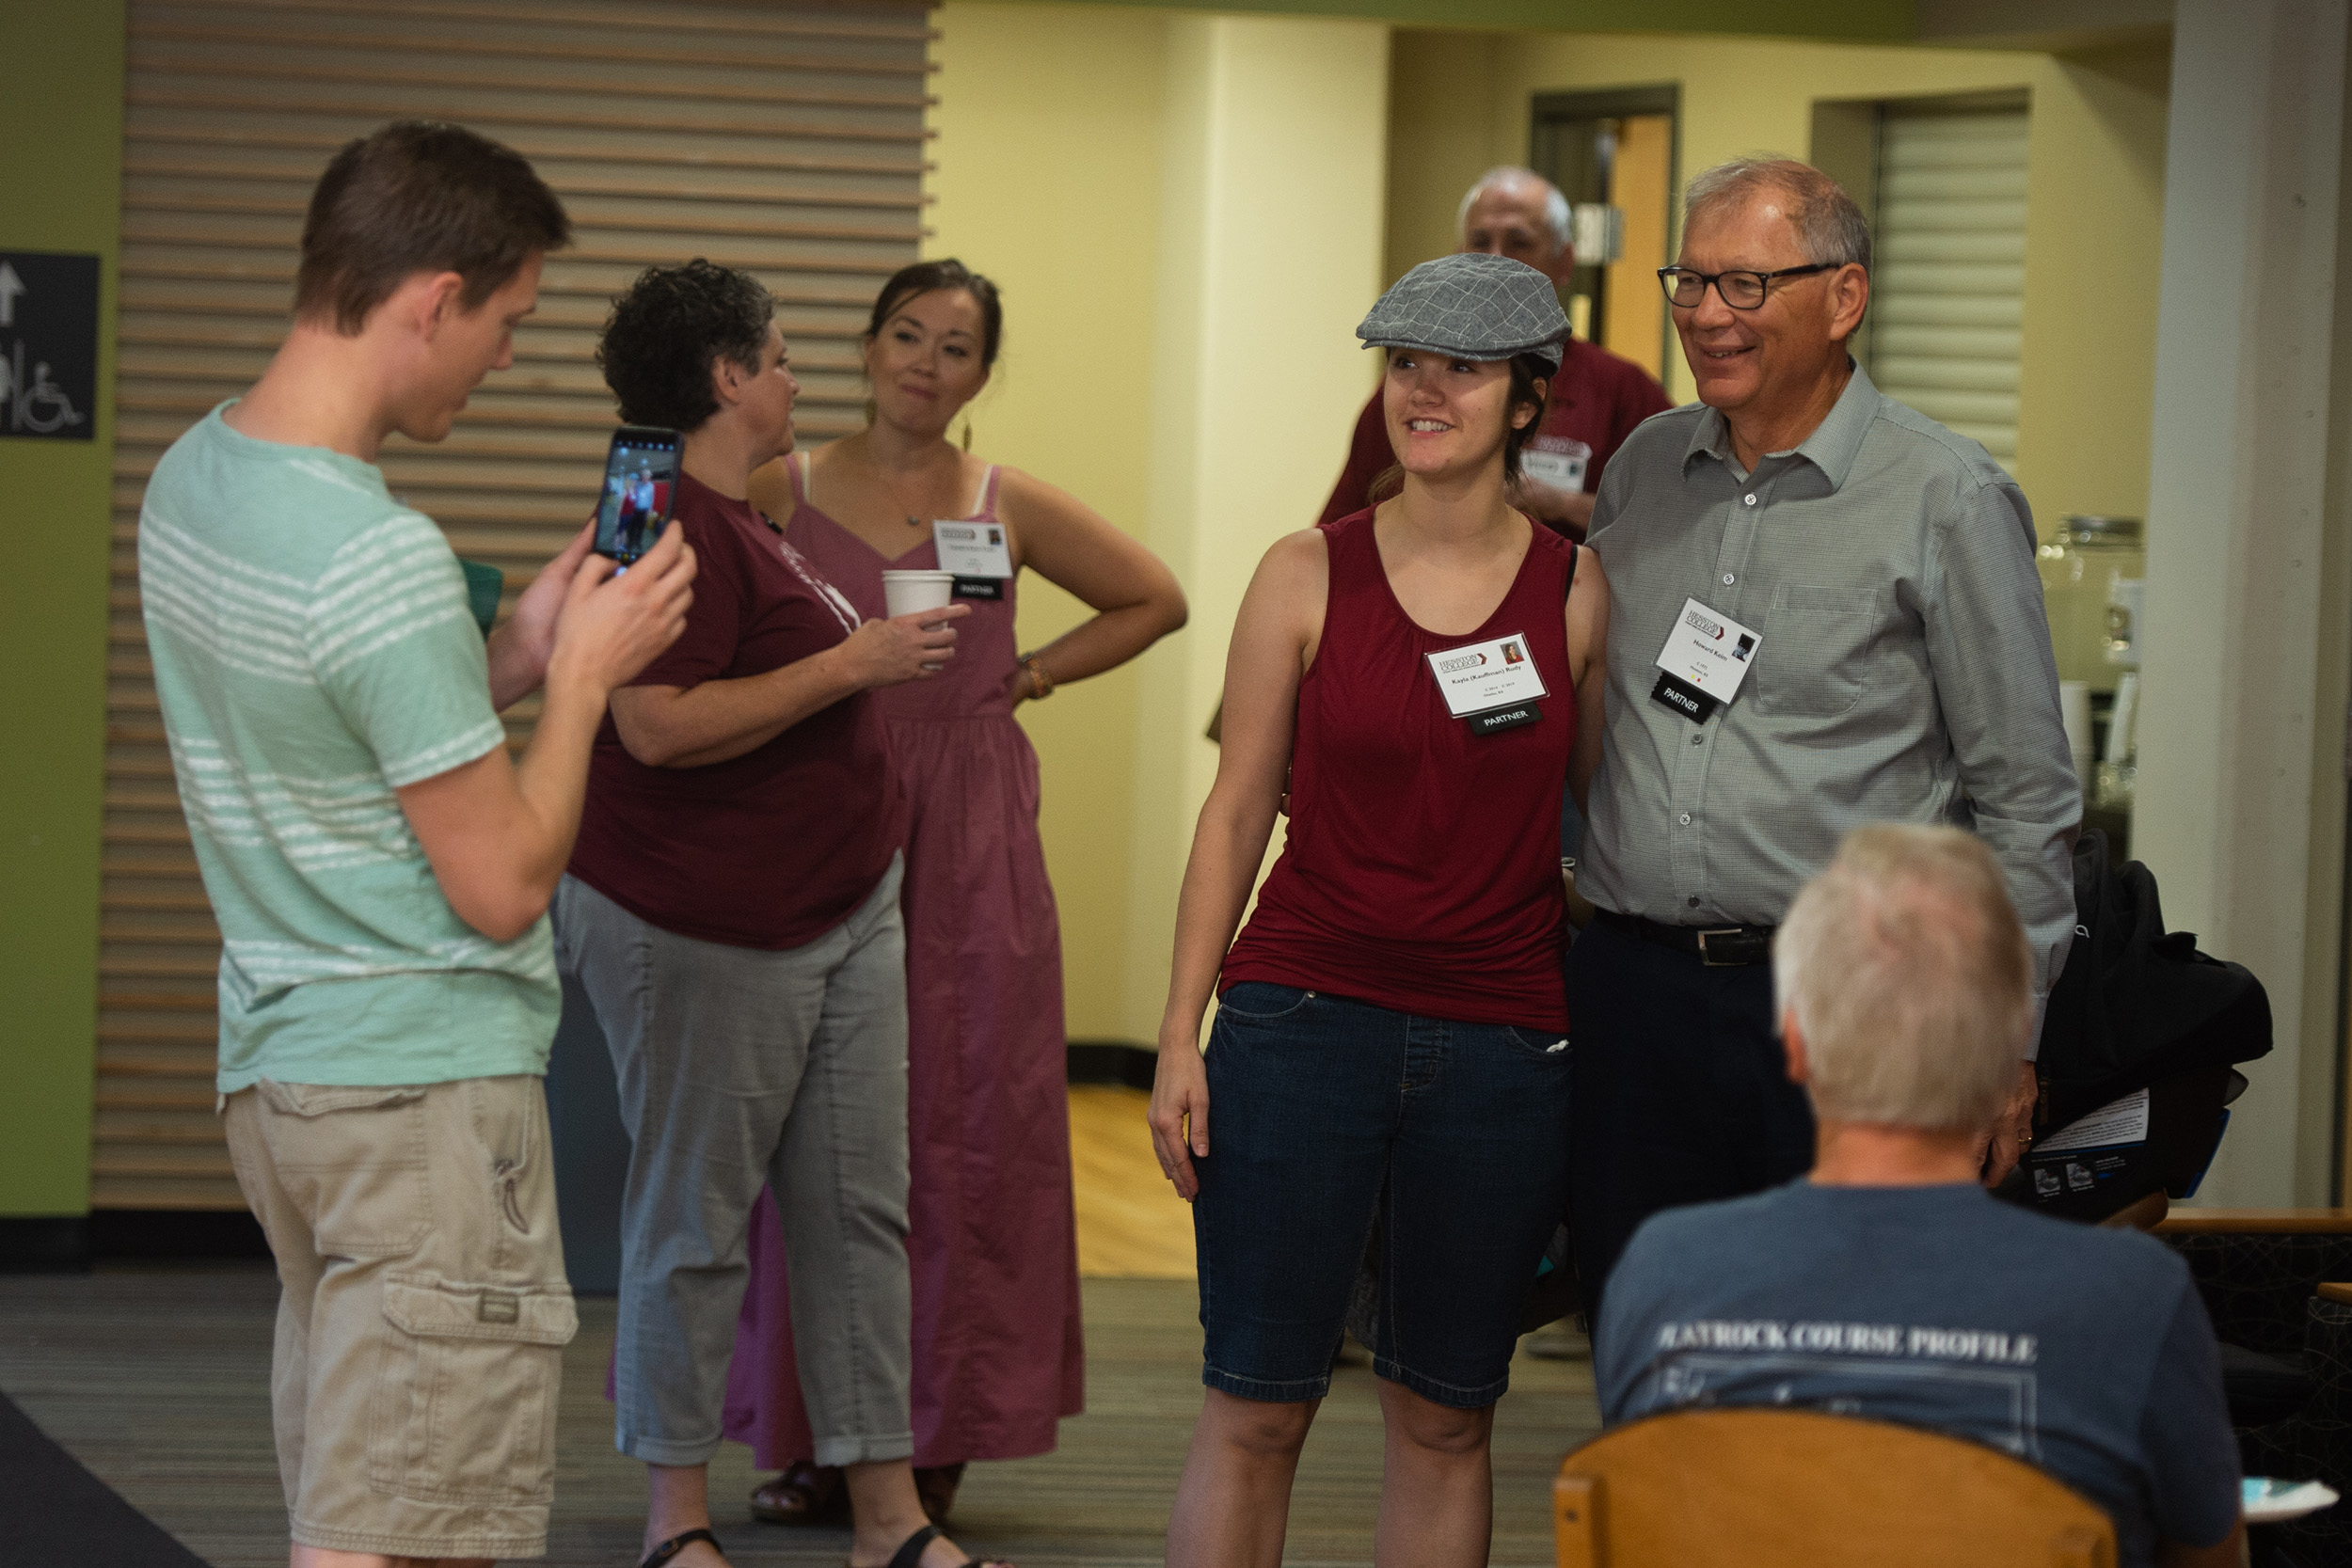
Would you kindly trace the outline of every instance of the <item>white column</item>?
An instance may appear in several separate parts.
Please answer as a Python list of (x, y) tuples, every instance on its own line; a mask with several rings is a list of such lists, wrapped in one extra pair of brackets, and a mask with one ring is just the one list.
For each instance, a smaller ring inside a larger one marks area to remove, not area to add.
[[(2312, 909), (2331, 907), (2342, 865), (2312, 863), (2314, 849), (2337, 841), (2314, 815), (2343, 808), (2314, 793), (2324, 748), (2342, 745), (2343, 712), (2320, 712), (2320, 692), (2342, 688), (2320, 665), (2323, 557), (2330, 533), (2327, 501), (2347, 21), (2342, 0), (2182, 0), (2176, 10), (2161, 269), (2148, 548), (2146, 654), (2134, 852), (2156, 873), (2169, 926), (2196, 932), (2205, 951), (2247, 964), (2265, 982), (2276, 1019), (2276, 1050), (2255, 1064), (2201, 1202), (2269, 1206), (2325, 1201), (2332, 1114), (2335, 976), (2310, 946)], [(2119, 254), (2084, 290), (2140, 286), (2147, 259)]]
[[(1200, 736), (1221, 691), (1226, 647), (1240, 597), (1262, 553), (1279, 535), (1312, 524), (1345, 455), (1347, 433), (1370, 381), (1353, 329), (1381, 289), (1386, 175), (1389, 28), (1368, 22), (1189, 15), (1171, 18), (1161, 227), (1164, 255), (1152, 321), (1152, 427), (1148, 540), (1186, 583), (1193, 618), (1182, 646), (1145, 662), (1139, 708), (1137, 822), (1126, 990), (1131, 1037), (1154, 1040), (1167, 983), (1176, 896), (1194, 821), (1215, 774), (1216, 751)], [(1137, 291), (1138, 310), (1153, 309), (1150, 293)]]

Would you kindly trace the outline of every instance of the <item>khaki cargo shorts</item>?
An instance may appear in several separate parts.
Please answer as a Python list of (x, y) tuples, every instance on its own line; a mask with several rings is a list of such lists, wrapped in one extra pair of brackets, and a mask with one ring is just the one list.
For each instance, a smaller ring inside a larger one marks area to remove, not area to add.
[(512, 1558), (543, 1556), (551, 1497), (561, 1354), (578, 1322), (564, 1273), (542, 1080), (514, 1076), (391, 1087), (306, 1086), (264, 1081), (227, 1098), (223, 1112), (237, 1179), (274, 1251), (282, 1288), (271, 1376), (276, 1444), (295, 1543), (317, 1547), (411, 1557)]

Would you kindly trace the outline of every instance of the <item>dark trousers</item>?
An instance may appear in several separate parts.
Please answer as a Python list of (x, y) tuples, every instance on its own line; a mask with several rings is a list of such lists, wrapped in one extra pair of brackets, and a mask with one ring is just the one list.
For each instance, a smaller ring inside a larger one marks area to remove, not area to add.
[(1641, 1222), (1663, 1209), (1742, 1196), (1788, 1181), (1812, 1168), (1815, 1127), (1805, 1093), (1788, 1081), (1775, 1023), (1770, 964), (1716, 967), (1596, 922), (1577, 937), (1565, 963), (1572, 1045), (1571, 1136), (1571, 1224), (1580, 1290), (1589, 1320), (1597, 1324), (1605, 1279)]

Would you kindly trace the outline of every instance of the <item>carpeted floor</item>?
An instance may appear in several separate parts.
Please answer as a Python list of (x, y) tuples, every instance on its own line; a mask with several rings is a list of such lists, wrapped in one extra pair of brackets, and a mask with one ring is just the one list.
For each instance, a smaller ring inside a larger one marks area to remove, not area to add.
[[(283, 1505), (270, 1443), (266, 1384), (276, 1280), (264, 1268), (210, 1268), (0, 1278), (0, 1390), (95, 1475), (215, 1568), (277, 1568), (285, 1561)], [(1033, 1460), (973, 1467), (953, 1521), (960, 1543), (1041, 1567), (1155, 1565), (1178, 1469), (1199, 1400), (1199, 1334), (1190, 1280), (1090, 1279), (1085, 1282), (1090, 1409), (1063, 1426), (1059, 1450)], [(601, 1385), (612, 1337), (612, 1302), (582, 1301), (583, 1330), (567, 1353), (550, 1564), (558, 1568), (628, 1568), (635, 1562), (644, 1491), (639, 1467), (614, 1454)], [(1597, 1428), (1587, 1364), (1521, 1357), (1498, 1417), (1495, 1563), (1524, 1566), (1552, 1562), (1547, 1493), (1560, 1456)], [(1297, 1482), (1288, 1560), (1297, 1565), (1369, 1563), (1379, 1478), (1379, 1423), (1370, 1372), (1343, 1369), (1312, 1434)], [(846, 1555), (847, 1532), (794, 1530), (749, 1523), (738, 1503), (755, 1482), (747, 1450), (729, 1445), (712, 1469), (719, 1529), (738, 1568), (836, 1568)], [(85, 1556), (72, 1550), (25, 1551), (26, 1532), (40, 1516), (84, 1511), (46, 1481), (19, 1485), (13, 1449), (0, 1442), (0, 1551), (10, 1562), (90, 1564), (92, 1568), (185, 1568), (186, 1559)]]

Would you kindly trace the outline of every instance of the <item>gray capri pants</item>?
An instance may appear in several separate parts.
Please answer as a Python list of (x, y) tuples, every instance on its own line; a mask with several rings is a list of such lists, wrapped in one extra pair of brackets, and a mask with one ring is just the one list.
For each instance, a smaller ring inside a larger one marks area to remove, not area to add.
[(823, 1466), (910, 1458), (911, 1305), (908, 1251), (907, 1022), (898, 858), (881, 882), (849, 920), (802, 947), (773, 952), (699, 941), (652, 927), (569, 875), (559, 885), (553, 911), (560, 959), (587, 991), (615, 1063), (622, 1117), (634, 1144), (624, 1196), (614, 1387), (617, 1449), (644, 1462), (672, 1466), (706, 1464), (721, 1444), (724, 1388), (747, 1274), (747, 1223), (763, 1182), (773, 1186), (781, 1217), (802, 1391)]

